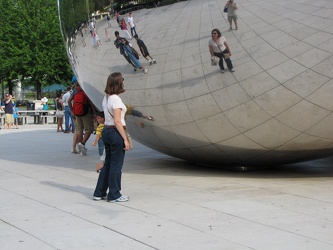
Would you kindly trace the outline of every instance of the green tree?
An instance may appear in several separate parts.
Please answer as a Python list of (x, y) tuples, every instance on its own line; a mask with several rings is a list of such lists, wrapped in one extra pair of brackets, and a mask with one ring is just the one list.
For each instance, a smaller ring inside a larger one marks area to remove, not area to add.
[[(41, 88), (44, 85), (69, 79), (72, 74), (60, 32), (56, 0), (36, 0), (32, 1), (20, 0), (0, 0), (0, 11), (1, 15), (0, 19), (2, 26), (0, 30), (0, 66), (1, 72), (0, 77), (10, 83), (12, 79), (20, 78), (22, 80), (27, 77), (31, 78), (31, 82), (36, 86), (37, 92), (37, 98), (41, 98)], [(10, 92), (12, 86), (9, 85)]]

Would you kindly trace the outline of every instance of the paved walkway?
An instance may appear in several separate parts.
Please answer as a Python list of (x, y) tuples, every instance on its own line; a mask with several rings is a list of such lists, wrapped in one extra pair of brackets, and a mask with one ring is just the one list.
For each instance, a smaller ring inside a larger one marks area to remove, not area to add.
[(131, 197), (130, 202), (119, 204), (91, 200), (98, 175), (94, 170), (99, 158), (96, 147), (88, 146), (88, 156), (70, 154), (71, 134), (55, 133), (56, 125), (22, 125), (19, 130), (0, 130), (1, 147), (0, 145), (0, 245), (3, 250), (28, 249), (71, 249), (196, 249), (260, 249), (264, 250), (309, 249), (333, 250), (333, 196), (332, 192), (333, 174), (332, 159), (327, 159), (254, 172), (232, 172), (198, 166), (158, 153), (137, 143), (134, 150), (127, 153), (123, 174), (123, 194)]

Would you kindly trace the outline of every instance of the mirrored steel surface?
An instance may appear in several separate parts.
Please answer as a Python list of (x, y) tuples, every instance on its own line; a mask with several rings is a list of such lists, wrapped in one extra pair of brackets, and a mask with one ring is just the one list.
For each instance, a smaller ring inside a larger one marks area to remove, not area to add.
[[(238, 1), (239, 30), (228, 31), (227, 17), (223, 11), (225, 2), (217, 0), (191, 0), (157, 8), (132, 11), (137, 25), (136, 30), (147, 46), (151, 55), (157, 60), (157, 64), (150, 65), (144, 58), (140, 58), (141, 63), (149, 70), (148, 74), (134, 71), (113, 44), (115, 30), (119, 31), (121, 36), (125, 36), (112, 18), (112, 27), (108, 28), (105, 16), (96, 22), (97, 31), (102, 43), (101, 47), (96, 47), (88, 29), (82, 28), (82, 37), (79, 32), (82, 23), (89, 18), (93, 9), (91, 1), (58, 0), (60, 13), (61, 27), (72, 67), (80, 83), (96, 106), (100, 109), (107, 76), (113, 72), (121, 72), (125, 80), (126, 92), (121, 95), (123, 101), (142, 113), (143, 117), (127, 116), (127, 124), (133, 137), (144, 145), (169, 155), (198, 163), (210, 165), (264, 165), (296, 162), (323, 157), (332, 154), (333, 140), (333, 66), (333, 5), (332, 1), (308, 2), (304, 3), (296, 0), (284, 1), (267, 0), (263, 1)], [(211, 66), (208, 42), (212, 28), (218, 28), (226, 38), (232, 50), (232, 60), (237, 72), (221, 74), (218, 68)], [(106, 40), (105, 29), (107, 30), (111, 41)], [(139, 48), (134, 40), (130, 40), (134, 47)], [(145, 119), (144, 116), (152, 116), (154, 120)], [(126, 19), (128, 14), (123, 15)]]

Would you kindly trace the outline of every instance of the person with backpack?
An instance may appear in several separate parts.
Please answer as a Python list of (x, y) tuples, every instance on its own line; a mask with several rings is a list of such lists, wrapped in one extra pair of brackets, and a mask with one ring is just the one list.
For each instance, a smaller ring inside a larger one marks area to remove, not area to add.
[[(77, 81), (76, 76), (73, 76), (72, 82), (74, 82), (75, 86), (72, 94), (68, 100), (68, 105), (72, 114), (75, 118), (75, 124), (77, 136), (77, 142), (78, 142), (77, 146), (81, 154), (86, 156), (87, 152), (85, 145), (94, 129), (93, 123), (93, 119), (94, 107), (86, 94)], [(83, 129), (84, 131), (84, 137), (83, 134)]]

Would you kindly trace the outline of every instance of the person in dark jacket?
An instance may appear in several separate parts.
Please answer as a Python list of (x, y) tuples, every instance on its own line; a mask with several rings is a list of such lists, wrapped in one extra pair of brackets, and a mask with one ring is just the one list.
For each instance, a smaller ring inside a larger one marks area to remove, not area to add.
[(156, 60), (150, 55), (148, 50), (145, 44), (142, 40), (138, 38), (138, 35), (134, 35), (135, 40), (136, 38), (137, 43), (142, 55), (145, 59), (149, 61), (150, 65), (151, 64), (155, 63), (156, 65)]

